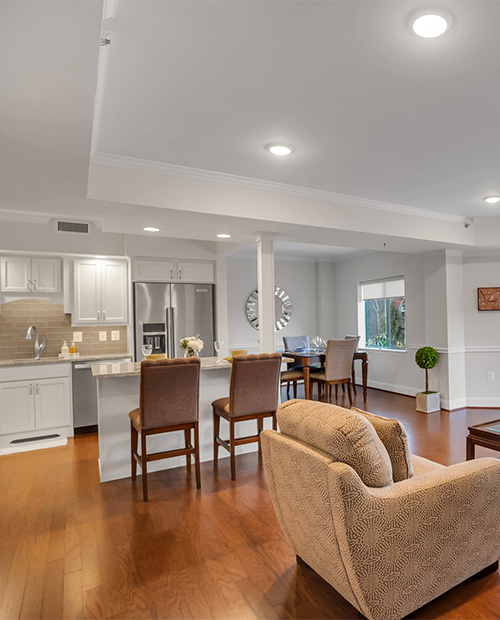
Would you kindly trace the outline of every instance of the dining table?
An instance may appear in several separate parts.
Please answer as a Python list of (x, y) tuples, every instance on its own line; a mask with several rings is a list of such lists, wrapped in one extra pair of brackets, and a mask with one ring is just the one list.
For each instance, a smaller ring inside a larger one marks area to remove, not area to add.
[[(304, 384), (304, 389), (305, 399), (311, 399), (311, 388), (310, 375), (312, 366), (319, 363), (322, 365), (325, 363), (326, 351), (287, 351), (283, 354), (289, 358), (293, 358), (294, 362), (298, 362), (303, 366)], [(366, 351), (356, 351), (353, 357), (353, 361), (358, 360), (362, 360), (362, 375), (363, 397), (366, 401), (367, 395), (368, 363), (368, 355)], [(353, 387), (355, 391), (354, 376), (354, 363), (353, 366), (352, 374), (353, 382)]]

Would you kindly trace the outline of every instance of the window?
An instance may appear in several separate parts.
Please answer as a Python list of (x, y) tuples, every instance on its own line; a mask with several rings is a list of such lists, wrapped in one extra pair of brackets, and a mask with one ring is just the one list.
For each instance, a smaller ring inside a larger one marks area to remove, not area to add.
[(402, 277), (366, 282), (360, 284), (362, 311), (360, 315), (360, 331), (364, 336), (364, 343), (367, 348), (391, 349), (396, 350), (405, 349), (406, 344), (405, 331), (405, 285)]

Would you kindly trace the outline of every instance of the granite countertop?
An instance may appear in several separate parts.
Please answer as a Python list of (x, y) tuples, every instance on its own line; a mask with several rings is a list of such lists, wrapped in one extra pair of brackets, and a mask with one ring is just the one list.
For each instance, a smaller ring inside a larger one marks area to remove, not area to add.
[[(132, 362), (130, 363), (124, 363), (95, 365), (92, 369), (92, 378), (99, 379), (134, 376), (140, 376), (141, 362)], [(222, 358), (218, 364), (217, 357), (200, 357), (202, 371), (208, 370), (231, 369), (231, 363)], [(284, 358), (282, 363), (293, 362), (293, 358)]]
[(126, 357), (134, 358), (130, 353), (109, 353), (106, 354), (80, 355), (79, 357), (70, 357), (66, 358), (58, 357), (43, 357), (38, 360), (31, 358), (20, 359), (0, 360), (0, 367), (7, 367), (31, 365), (35, 365), (61, 363), (84, 362), (93, 361), (119, 359), (128, 358)]
[[(94, 365), (92, 369), (93, 378), (99, 379), (134, 376), (139, 376), (140, 374), (141, 362), (132, 362), (130, 363)], [(205, 357), (200, 358), (201, 366), (201, 370), (209, 370), (230, 369), (232, 364), (222, 359), (219, 364), (216, 357)]]

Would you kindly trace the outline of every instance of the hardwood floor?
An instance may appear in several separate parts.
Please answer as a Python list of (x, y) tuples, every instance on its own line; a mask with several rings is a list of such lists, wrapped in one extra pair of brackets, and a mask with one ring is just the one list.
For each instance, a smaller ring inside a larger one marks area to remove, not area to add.
[[(202, 464), (202, 492), (195, 490), (194, 467), (189, 474), (184, 468), (150, 474), (150, 502), (141, 502), (141, 484), (132, 485), (130, 479), (99, 484), (96, 435), (79, 435), (65, 447), (0, 457), (0, 618), (193, 618), (242, 619), (261, 618), (359, 618), (363, 617), (308, 567), (295, 563), (295, 555), (284, 540), (267, 493), (262, 465), (255, 453), (238, 457), (238, 478), (231, 483), (228, 458), (222, 459), (216, 472), (210, 463)], [(369, 390), (366, 405), (358, 389), (357, 407), (401, 419), (407, 428), (413, 452), (447, 465), (465, 460), (465, 439), (468, 425), (500, 418), (500, 410), (466, 410), (428, 415), (415, 412), (415, 399)], [(411, 615), (410, 618), (500, 619), (500, 574), (496, 572), (486, 578), (460, 585)], [(477, 447), (477, 457), (500, 454)]]

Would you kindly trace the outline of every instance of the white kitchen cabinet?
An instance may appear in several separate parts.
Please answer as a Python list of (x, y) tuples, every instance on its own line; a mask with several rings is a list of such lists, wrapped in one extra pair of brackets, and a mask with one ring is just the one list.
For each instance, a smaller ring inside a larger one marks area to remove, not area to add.
[(34, 390), (33, 381), (0, 382), (0, 433), (4, 434), (22, 432), (34, 429)]
[(58, 293), (61, 289), (61, 260), (57, 258), (37, 258), (14, 256), (3, 256), (0, 261), (1, 277), (0, 287), (2, 292), (7, 293)]
[(213, 261), (191, 261), (160, 260), (152, 259), (142, 259), (138, 258), (133, 260), (133, 280), (136, 282), (175, 282), (198, 283), (213, 283), (215, 280), (215, 270)]
[(133, 280), (139, 282), (171, 282), (175, 280), (176, 270), (176, 265), (174, 260), (160, 260), (136, 259), (133, 263)]
[(127, 261), (109, 260), (76, 259), (74, 263), (74, 291), (72, 325), (99, 324), (107, 323), (115, 325), (127, 323), (128, 313), (128, 294)]
[(42, 379), (34, 381), (35, 413), (35, 429), (47, 429), (71, 424), (70, 382), (70, 378), (60, 377), (61, 378)]
[(177, 262), (177, 277), (179, 282), (202, 283), (210, 283), (214, 282), (214, 264), (210, 262)]
[(68, 433), (72, 423), (72, 410), (70, 364), (61, 363), (49, 365), (14, 367), (1, 369), (0, 376), (0, 435), (14, 435), (19, 434), (23, 437), (42, 435), (49, 429), (57, 429), (58, 433), (64, 432)]

